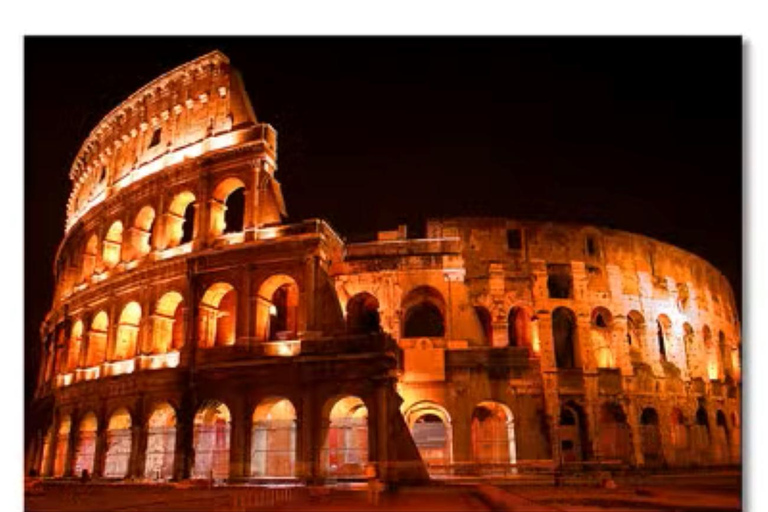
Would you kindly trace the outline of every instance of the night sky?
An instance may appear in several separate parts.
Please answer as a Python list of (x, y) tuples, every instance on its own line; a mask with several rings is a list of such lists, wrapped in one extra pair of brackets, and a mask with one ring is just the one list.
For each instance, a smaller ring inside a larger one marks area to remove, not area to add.
[(72, 161), (91, 129), (126, 97), (164, 72), (213, 49), (222, 50), (241, 73), (259, 120), (273, 125), (278, 133), (278, 172), (292, 223), (310, 217), (324, 218), (349, 241), (374, 236), (375, 232), (408, 222), (410, 234), (419, 236), (426, 218), (456, 215), (487, 215), (529, 219), (583, 222), (641, 233), (695, 252), (719, 268), (729, 279), (741, 305), (742, 223), (742, 48), (741, 38), (180, 38), (26, 38), (25, 47), (25, 318), (27, 386), (34, 381), (34, 349), (39, 343), (38, 328), (51, 303), (53, 258), (64, 233), (65, 207), (71, 185), (67, 177)]

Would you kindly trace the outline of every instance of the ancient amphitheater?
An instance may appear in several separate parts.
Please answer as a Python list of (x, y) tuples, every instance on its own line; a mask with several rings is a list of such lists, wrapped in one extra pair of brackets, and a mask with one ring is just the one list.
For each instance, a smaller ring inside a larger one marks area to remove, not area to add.
[(549, 465), (579, 466), (596, 461), (628, 467), (666, 467), (739, 464), (740, 458), (740, 327), (732, 290), (721, 272), (693, 254), (644, 236), (598, 227), (488, 218), (429, 220), (425, 239), (411, 239), (402, 226), (365, 243), (348, 243), (320, 218), (286, 225), (286, 207), (277, 177), (276, 130), (257, 119), (240, 78), (225, 55), (215, 51), (172, 70), (130, 96), (92, 130), (73, 163), (64, 237), (55, 260), (56, 296), (41, 329), (43, 355), (30, 424), (35, 433), (27, 449), (26, 468), (52, 478), (76, 477), (86, 470), (95, 478), (157, 481), (211, 478), (233, 482), (315, 481), (360, 477), (367, 462), (374, 462), (385, 479), (415, 480), (454, 475), (513, 475)]

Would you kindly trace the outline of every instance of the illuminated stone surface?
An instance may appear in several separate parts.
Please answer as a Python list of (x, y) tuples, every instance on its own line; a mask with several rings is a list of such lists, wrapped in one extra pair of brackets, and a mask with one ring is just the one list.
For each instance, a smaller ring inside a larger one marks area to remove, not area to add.
[(240, 79), (223, 54), (215, 52), (172, 70), (140, 90), (106, 117), (85, 141), (70, 173), (73, 185), (64, 238), (57, 253), (55, 299), (41, 330), (44, 348), (34, 407), (35, 436), (28, 450), (27, 465), (47, 476), (73, 476), (84, 470), (99, 478), (214, 479), (360, 477), (368, 461), (378, 462), (383, 477), (419, 480), (430, 474), (512, 474), (544, 461), (610, 460), (643, 467), (738, 464), (740, 460), (740, 329), (731, 287), (717, 270), (695, 255), (640, 235), (595, 227), (483, 218), (429, 220), (426, 239), (407, 239), (405, 227), (381, 233), (374, 242), (347, 244), (321, 219), (281, 225), (286, 210), (276, 176), (276, 131), (256, 118)]

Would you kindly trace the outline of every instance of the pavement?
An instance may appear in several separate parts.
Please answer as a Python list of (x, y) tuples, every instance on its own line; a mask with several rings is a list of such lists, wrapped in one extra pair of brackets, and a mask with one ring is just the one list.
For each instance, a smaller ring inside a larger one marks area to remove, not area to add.
[(284, 487), (274, 488), (234, 486), (230, 487), (200, 488), (185, 486), (156, 486), (129, 484), (69, 484), (49, 483), (31, 487), (25, 498), (25, 510), (32, 512), (123, 512), (144, 511), (148, 512), (201, 511), (223, 512), (294, 511), (381, 511), (448, 512), (488, 510), (506, 512), (603, 512), (607, 511), (712, 512), (736, 512), (742, 510), (741, 489), (741, 474), (736, 472), (706, 474), (645, 476), (641, 478), (616, 479), (616, 489), (609, 489), (594, 483), (562, 486), (521, 484), (513, 481), (488, 483), (443, 482), (433, 485), (418, 487), (404, 487), (395, 492), (381, 493), (379, 505), (369, 504), (365, 485), (330, 488)]

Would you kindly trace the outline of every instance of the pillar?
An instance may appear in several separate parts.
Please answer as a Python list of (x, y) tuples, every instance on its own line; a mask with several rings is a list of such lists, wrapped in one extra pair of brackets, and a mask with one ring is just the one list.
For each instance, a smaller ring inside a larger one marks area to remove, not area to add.
[(232, 403), (232, 418), (230, 440), (230, 470), (229, 479), (232, 481), (242, 480), (250, 476), (246, 466), (250, 466), (250, 460), (248, 456), (250, 452), (250, 441), (249, 437), (250, 417), (247, 413), (243, 398)]
[(98, 419), (98, 425), (94, 458), (93, 475), (95, 477), (103, 477), (105, 460), (108, 445), (107, 447), (107, 430), (108, 424), (106, 419), (102, 414)]

